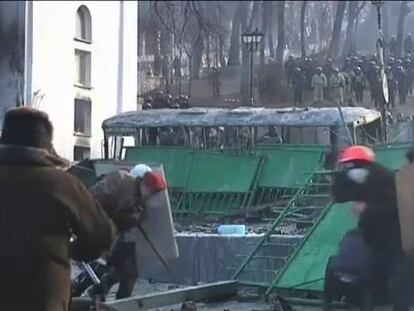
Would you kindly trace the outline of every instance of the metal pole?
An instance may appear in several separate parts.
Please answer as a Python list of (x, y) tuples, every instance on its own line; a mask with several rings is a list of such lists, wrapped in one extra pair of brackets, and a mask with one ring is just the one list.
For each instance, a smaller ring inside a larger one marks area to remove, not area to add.
[(250, 46), (250, 57), (251, 55), (250, 64), (250, 106), (252, 107), (254, 102), (253, 93), (253, 43), (251, 43)]
[(383, 30), (382, 29), (381, 16), (380, 5), (377, 5), (377, 19), (379, 31)]
[(165, 268), (166, 268), (169, 272), (170, 268), (167, 262), (158, 250), (157, 248), (149, 237), (145, 230), (138, 224), (136, 226), (139, 231), (140, 231), (142, 235), (149, 245), (154, 252)]
[(91, 266), (87, 263), (83, 262), (81, 262), (81, 265), (87, 273), (92, 280), (94, 284), (95, 284), (99, 285), (101, 282), (97, 275), (95, 273)]

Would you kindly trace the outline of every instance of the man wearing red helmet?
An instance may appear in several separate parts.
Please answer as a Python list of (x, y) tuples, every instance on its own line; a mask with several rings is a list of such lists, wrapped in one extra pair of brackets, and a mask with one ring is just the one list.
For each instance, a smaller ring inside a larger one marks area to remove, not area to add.
[(409, 293), (407, 288), (402, 288), (401, 284), (405, 284), (404, 278), (399, 271), (403, 257), (401, 247), (400, 227), (397, 203), (395, 174), (375, 161), (375, 154), (370, 148), (363, 146), (352, 146), (345, 149), (339, 157), (338, 162), (341, 169), (335, 176), (332, 187), (332, 193), (334, 201), (339, 203), (348, 202), (355, 202), (354, 211), (358, 217), (358, 226), (362, 232), (365, 241), (370, 251), (372, 272), (370, 271), (372, 288), (378, 289), (382, 283), (386, 287), (381, 290), (386, 291), (389, 284), (391, 291), (391, 298), (393, 302), (394, 310), (403, 311), (408, 311), (408, 301)]
[(127, 236), (127, 233), (145, 218), (145, 204), (146, 200), (156, 193), (165, 190), (167, 186), (163, 177), (144, 164), (139, 164), (130, 171), (120, 170), (105, 175), (91, 190), (94, 195), (108, 214), (113, 220), (118, 230), (118, 239), (114, 247), (108, 260), (108, 264), (111, 268), (110, 271), (103, 276), (100, 284), (92, 287), (89, 291), (89, 295), (94, 296), (98, 295), (103, 298), (107, 295), (114, 284), (119, 282), (119, 288), (116, 294), (116, 298), (120, 299), (128, 297), (132, 294), (138, 274), (136, 265), (135, 248), (135, 241), (130, 241)]

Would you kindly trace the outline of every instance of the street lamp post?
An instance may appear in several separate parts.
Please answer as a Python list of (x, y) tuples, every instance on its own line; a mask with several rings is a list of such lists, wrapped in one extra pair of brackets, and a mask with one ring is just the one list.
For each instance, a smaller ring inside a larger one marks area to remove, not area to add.
[(387, 120), (387, 106), (389, 102), (389, 94), (386, 74), (385, 73), (384, 49), (384, 45), (385, 47), (382, 31), (382, 22), (381, 9), (384, 4), (383, 0), (377, 1), (371, 1), (371, 4), (376, 8), (377, 12), (378, 32), (377, 49), (377, 53), (381, 67), (382, 96), (381, 114), (382, 116), (382, 133), (383, 139), (386, 143), (388, 137), (387, 128), (388, 125)]
[(261, 41), (263, 36), (263, 32), (259, 32), (258, 28), (257, 28), (252, 32), (246, 32), (241, 34), (242, 40), (242, 41), (247, 47), (250, 53), (250, 86), (249, 90), (250, 102), (249, 102), (252, 107), (254, 102), (253, 93), (253, 57), (255, 50), (256, 52)]

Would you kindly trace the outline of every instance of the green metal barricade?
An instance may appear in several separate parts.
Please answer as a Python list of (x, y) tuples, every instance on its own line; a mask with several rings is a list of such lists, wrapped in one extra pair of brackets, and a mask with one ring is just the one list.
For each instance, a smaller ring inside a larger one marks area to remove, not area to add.
[(185, 190), (184, 198), (175, 212), (181, 213), (214, 214), (222, 215), (237, 212), (249, 205), (255, 188), (255, 184), (263, 162), (262, 158), (223, 153), (207, 152), (197, 152), (193, 154), (190, 173)]
[(398, 169), (403, 166), (406, 161), (405, 155), (408, 149), (414, 145), (412, 144), (389, 144), (387, 145), (380, 145), (374, 146), (377, 161), (385, 165), (391, 169)]
[(315, 170), (315, 168), (320, 166), (327, 148), (323, 146), (308, 146), (286, 145), (278, 145), (268, 146), (258, 146), (256, 150), (257, 155), (265, 157), (266, 160), (260, 177), (258, 183), (258, 187), (254, 202), (255, 205), (260, 205), (275, 202), (278, 200), (289, 199), (298, 189), (304, 185), (309, 177), (309, 174)]

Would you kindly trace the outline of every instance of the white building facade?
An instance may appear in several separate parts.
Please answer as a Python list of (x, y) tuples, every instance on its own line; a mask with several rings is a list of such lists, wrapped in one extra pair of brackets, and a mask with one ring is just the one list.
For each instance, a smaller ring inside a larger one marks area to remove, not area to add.
[[(70, 160), (79, 160), (86, 157), (97, 158), (102, 157), (103, 143), (103, 134), (101, 126), (103, 120), (118, 113), (136, 109), (137, 83), (137, 1), (26, 1), (24, 8), (24, 43), (23, 104), (40, 109), (48, 113), (54, 125), (54, 145), (58, 154)], [(16, 96), (18, 101), (21, 96)]]

